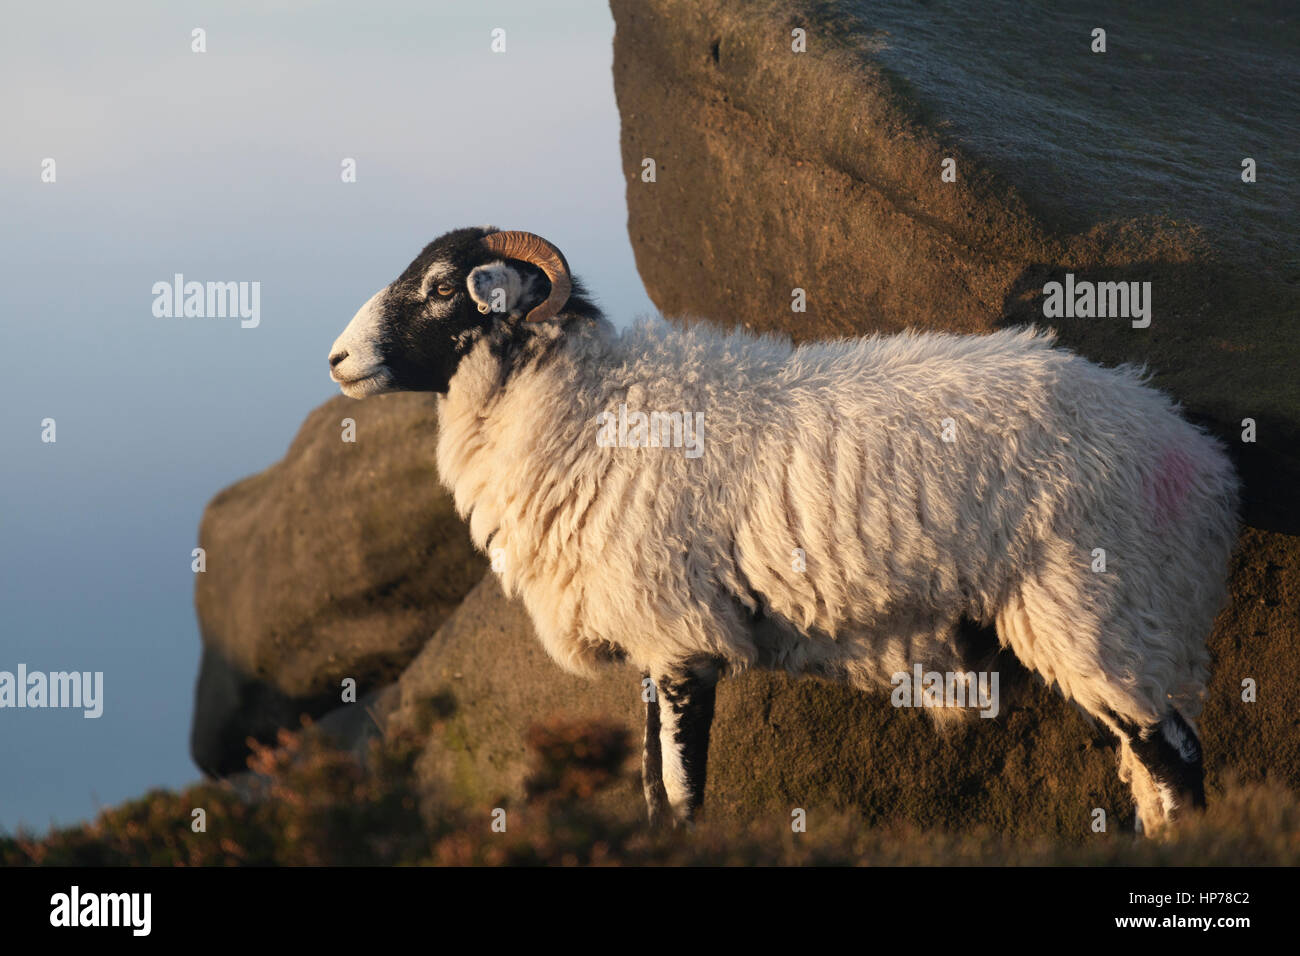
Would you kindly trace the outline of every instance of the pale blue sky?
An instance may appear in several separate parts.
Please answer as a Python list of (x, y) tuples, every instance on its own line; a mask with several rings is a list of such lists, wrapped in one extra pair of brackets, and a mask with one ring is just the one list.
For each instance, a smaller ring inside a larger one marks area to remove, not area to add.
[[(539, 231), (558, 243), (616, 322), (650, 310), (629, 247), (611, 71), (613, 23), (604, 0), (364, 3), (248, 2), (42, 2), (9, 8), (0, 41), (0, 130), (0, 316), (7, 344), (0, 432), (0, 669), (104, 671), (104, 716), (86, 721), (79, 711), (0, 710), (0, 829), (71, 822), (156, 786), (179, 787), (198, 777), (186, 751), (199, 649), (189, 557), (203, 505), (219, 489), (279, 459), (308, 410), (334, 394), (325, 362), (330, 343), (358, 307), (442, 230), (481, 223)], [(193, 279), (261, 282), (261, 325), (244, 330), (237, 319), (155, 319), (150, 288), (178, 271)], [(358, 183), (340, 183), (342, 158), (357, 159)], [(207, 29), (207, 53), (190, 52), (192, 28)], [(57, 444), (41, 443), (40, 422), (57, 420)], [(506, 29), (506, 53), (490, 52), (491, 30)], [(40, 182), (41, 160), (57, 162), (57, 183)]]

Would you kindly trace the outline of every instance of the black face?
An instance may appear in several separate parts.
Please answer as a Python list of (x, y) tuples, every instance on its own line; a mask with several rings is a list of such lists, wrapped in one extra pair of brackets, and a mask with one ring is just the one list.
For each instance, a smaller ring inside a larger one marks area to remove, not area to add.
[(348, 396), (356, 397), (398, 390), (445, 392), (459, 362), (477, 340), (497, 322), (540, 302), (550, 287), (538, 269), (521, 261), (489, 267), (500, 259), (482, 247), (481, 240), (494, 228), (468, 228), (451, 231), (428, 245), (396, 280), (365, 304), (333, 346), (330, 357), (331, 376)]
[[(357, 398), (390, 391), (428, 391), (445, 393), (461, 360), (485, 334), (507, 353), (536, 333), (523, 317), (550, 294), (550, 282), (537, 266), (517, 260), (504, 260), (482, 246), (482, 237), (499, 230), (489, 227), (457, 229), (430, 243), (396, 280), (365, 303), (331, 349), (331, 375), (345, 394)], [(588, 300), (576, 278), (561, 318), (598, 317), (600, 313)]]
[(469, 291), (468, 278), (473, 270), (494, 258), (479, 245), (488, 229), (472, 228), (453, 231), (429, 244), (389, 287), (389, 319), (385, 322), (381, 347), (393, 376), (393, 390), (445, 392), (460, 359), (493, 322), (492, 312), (483, 313)]

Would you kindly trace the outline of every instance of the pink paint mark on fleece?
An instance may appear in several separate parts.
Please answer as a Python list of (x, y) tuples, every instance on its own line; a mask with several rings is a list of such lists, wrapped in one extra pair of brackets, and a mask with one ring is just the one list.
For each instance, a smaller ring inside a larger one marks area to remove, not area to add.
[(1157, 527), (1163, 527), (1180, 517), (1185, 502), (1197, 475), (1196, 465), (1190, 455), (1178, 448), (1170, 448), (1163, 452), (1153, 475), (1149, 476), (1146, 485), (1147, 501)]

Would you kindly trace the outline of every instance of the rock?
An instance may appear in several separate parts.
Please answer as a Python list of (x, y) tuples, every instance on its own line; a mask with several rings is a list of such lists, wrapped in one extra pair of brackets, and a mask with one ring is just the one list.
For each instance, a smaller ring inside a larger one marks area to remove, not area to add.
[[(311, 412), (282, 461), (222, 491), (209, 503), (200, 525), (199, 544), (205, 550), (206, 572), (196, 575), (196, 608), (204, 647), (191, 740), (194, 761), (209, 774), (225, 774), (245, 768), (245, 737), (270, 741), (280, 726), (296, 727), (301, 713), (314, 717), (340, 706), (343, 678), (356, 679), (358, 699), (394, 680), (486, 569), (437, 479), (435, 461), (436, 416), (429, 396), (402, 394), (355, 401), (339, 396)], [(355, 442), (342, 441), (344, 418), (355, 420)]]
[(521, 796), (527, 769), (526, 733), (530, 724), (552, 715), (577, 719), (608, 718), (634, 729), (640, 705), (638, 673), (623, 668), (613, 672), (605, 680), (590, 681), (562, 672), (547, 656), (521, 603), (505, 599), (495, 575), (490, 572), (472, 591), (400, 676), (396, 705), (386, 720), (386, 733), (424, 733), (431, 715), (445, 719), (444, 730), (430, 738), (418, 766), (429, 786), (448, 778), (467, 796), (493, 808)]
[(232, 663), (218, 648), (204, 645), (195, 694), (195, 707), (190, 736), (191, 755), (198, 767), (210, 775), (223, 776), (243, 770), (248, 752), (246, 741), (249, 737), (266, 743), (273, 740), (279, 728), (298, 728), (301, 715), (315, 716), (338, 704), (340, 698), (331, 691), (310, 697), (292, 697), (277, 688), (273, 682), (253, 677)]

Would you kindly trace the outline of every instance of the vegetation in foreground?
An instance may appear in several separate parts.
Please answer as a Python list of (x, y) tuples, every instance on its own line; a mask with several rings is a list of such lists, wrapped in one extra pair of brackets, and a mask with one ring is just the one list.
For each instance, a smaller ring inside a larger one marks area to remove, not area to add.
[[(414, 742), (376, 743), (366, 764), (310, 732), (283, 733), (276, 747), (258, 747), (250, 761), (251, 783), (203, 783), (180, 792), (158, 791), (102, 812), (93, 822), (35, 835), (0, 836), (0, 863), (7, 865), (635, 865), (1294, 865), (1300, 862), (1300, 799), (1281, 783), (1235, 784), (1219, 795), (1208, 812), (1163, 841), (1142, 840), (1130, 834), (1098, 834), (1083, 845), (1009, 840), (987, 830), (957, 833), (898, 826), (867, 828), (853, 814), (817, 815), (800, 834), (778, 820), (708, 820), (690, 831), (650, 832), (639, 813), (602, 797), (619, 788), (633, 786), (632, 747), (623, 729), (589, 722), (535, 725), (528, 738), (534, 762), (523, 805), (509, 809), (505, 832), (494, 832), (491, 811), (461, 798), (450, 785), (431, 794), (417, 783)], [(192, 829), (198, 808), (204, 811), (206, 830)]]

